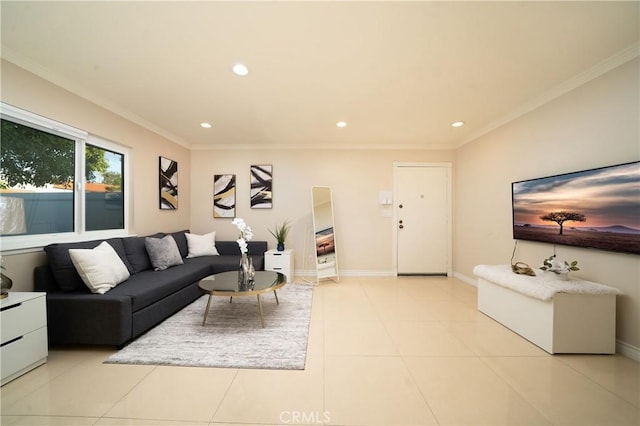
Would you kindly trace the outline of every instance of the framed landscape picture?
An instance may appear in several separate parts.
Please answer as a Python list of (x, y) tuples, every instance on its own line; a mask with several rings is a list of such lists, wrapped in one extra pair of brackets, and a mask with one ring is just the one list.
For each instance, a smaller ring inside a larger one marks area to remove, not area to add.
[(178, 165), (176, 161), (160, 156), (159, 159), (159, 209), (176, 210), (178, 207)]
[(273, 169), (272, 165), (252, 165), (250, 168), (250, 204), (252, 209), (268, 209), (272, 208), (272, 195)]
[(236, 200), (236, 176), (233, 174), (218, 174), (214, 176), (214, 183), (213, 212), (213, 218), (235, 218)]

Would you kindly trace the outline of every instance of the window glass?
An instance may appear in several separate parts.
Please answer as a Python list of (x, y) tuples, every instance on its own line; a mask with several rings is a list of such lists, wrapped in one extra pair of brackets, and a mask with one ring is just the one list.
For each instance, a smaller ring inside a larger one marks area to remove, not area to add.
[(0, 235), (5, 236), (22, 234), (26, 235), (69, 232), (74, 232), (74, 186), (76, 141), (10, 121), (1, 119), (0, 169)]
[(85, 193), (85, 226), (87, 231), (91, 231), (124, 228), (124, 193), (123, 189), (124, 165), (124, 155), (92, 145), (87, 144), (85, 159), (86, 174)]
[(128, 200), (127, 196), (128, 147), (89, 134), (85, 131), (4, 103), (0, 101), (0, 249), (4, 252), (27, 249), (38, 249), (51, 243), (104, 238), (127, 235)]

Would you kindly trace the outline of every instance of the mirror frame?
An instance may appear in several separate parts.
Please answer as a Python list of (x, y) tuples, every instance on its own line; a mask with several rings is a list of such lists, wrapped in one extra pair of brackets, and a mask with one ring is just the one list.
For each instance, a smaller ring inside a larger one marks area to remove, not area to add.
[[(338, 253), (336, 241), (336, 235), (332, 191), (331, 187), (325, 186), (311, 186), (313, 227), (313, 247), (317, 279), (318, 283), (322, 279), (331, 279), (335, 281), (339, 281), (338, 264)], [(319, 233), (325, 233), (324, 236), (330, 236), (333, 243), (333, 249), (331, 253), (333, 254), (333, 260), (328, 262), (322, 261), (318, 253), (318, 243)], [(316, 206), (329, 202), (330, 218), (330, 227), (318, 224), (329, 223), (328, 221), (319, 221)], [(323, 189), (328, 191), (328, 201), (324, 201), (324, 197), (318, 203), (316, 189), (321, 190)], [(323, 266), (333, 262), (333, 268)], [(323, 229), (318, 229), (320, 227)]]

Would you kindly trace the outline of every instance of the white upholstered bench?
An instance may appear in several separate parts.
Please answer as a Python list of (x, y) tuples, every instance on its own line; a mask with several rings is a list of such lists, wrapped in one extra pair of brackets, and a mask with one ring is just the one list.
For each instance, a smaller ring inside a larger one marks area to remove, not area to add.
[(540, 272), (535, 277), (513, 274), (510, 265), (477, 265), (472, 272), (478, 277), (478, 310), (492, 318), (551, 354), (558, 353), (580, 353), (611, 354), (615, 353), (615, 324), (616, 296), (618, 289), (600, 284), (576, 279), (565, 281), (554, 279)]

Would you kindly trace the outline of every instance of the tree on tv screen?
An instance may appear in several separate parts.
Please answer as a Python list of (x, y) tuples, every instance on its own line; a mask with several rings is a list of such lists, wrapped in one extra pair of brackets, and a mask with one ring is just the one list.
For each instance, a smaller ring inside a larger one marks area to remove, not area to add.
[(556, 212), (551, 212), (547, 214), (539, 217), (544, 221), (556, 222), (560, 227), (559, 231), (559, 235), (563, 235), (563, 229), (564, 223), (570, 221), (583, 222), (587, 221), (585, 215), (575, 212), (571, 212), (560, 211)]

